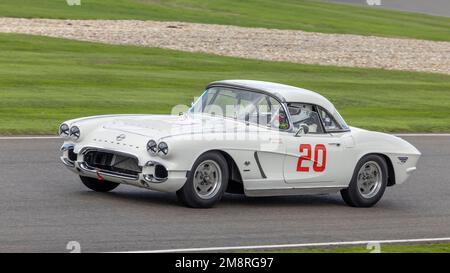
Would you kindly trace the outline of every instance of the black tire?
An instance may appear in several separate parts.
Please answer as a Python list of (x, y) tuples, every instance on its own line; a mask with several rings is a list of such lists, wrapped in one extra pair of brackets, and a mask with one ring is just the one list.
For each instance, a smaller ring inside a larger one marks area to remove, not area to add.
[[(388, 168), (386, 162), (384, 158), (378, 155), (370, 154), (372, 155), (367, 155), (360, 159), (356, 166), (350, 183), (348, 188), (341, 190), (341, 195), (346, 204), (353, 207), (370, 207), (376, 204), (380, 200), (383, 195), (387, 185), (388, 177)], [(358, 187), (358, 174), (361, 168), (368, 162), (376, 162), (380, 168), (381, 172), (381, 184), (377, 192), (372, 196), (365, 198)]]
[(114, 189), (118, 186), (119, 186), (119, 183), (111, 182), (102, 180), (102, 181), (99, 180), (95, 178), (80, 176), (80, 178), (83, 184), (88, 188), (97, 192), (108, 192)]
[[(196, 208), (209, 208), (213, 206), (220, 201), (224, 193), (227, 188), (229, 176), (228, 166), (226, 160), (220, 153), (216, 152), (207, 152), (199, 157), (194, 164), (188, 176), (187, 180), (185, 184), (181, 189), (177, 191), (177, 196), (179, 201), (185, 205), (189, 207)], [(194, 184), (194, 176), (198, 166), (207, 161), (213, 161), (220, 167), (221, 175), (221, 181), (220, 185), (216, 191), (214, 195), (209, 198), (205, 199), (200, 197), (195, 189)]]

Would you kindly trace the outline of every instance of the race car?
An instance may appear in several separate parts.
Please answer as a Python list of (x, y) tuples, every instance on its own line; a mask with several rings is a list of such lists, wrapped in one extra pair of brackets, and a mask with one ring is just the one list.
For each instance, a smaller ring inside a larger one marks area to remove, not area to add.
[(83, 184), (94, 191), (105, 192), (113, 190), (121, 183), (156, 191), (175, 192), (181, 203), (194, 208), (209, 208), (216, 204), (226, 192), (256, 196), (272, 196), (335, 193), (339, 192), (348, 205), (356, 207), (371, 207), (380, 200), (387, 187), (403, 183), (414, 172), (421, 153), (407, 141), (392, 135), (349, 127), (330, 101), (319, 94), (305, 89), (276, 83), (248, 80), (226, 80), (210, 83), (200, 97), (183, 113), (168, 115), (108, 115), (80, 118), (67, 121), (60, 125), (59, 134), (64, 140), (61, 159), (65, 166), (80, 177)]

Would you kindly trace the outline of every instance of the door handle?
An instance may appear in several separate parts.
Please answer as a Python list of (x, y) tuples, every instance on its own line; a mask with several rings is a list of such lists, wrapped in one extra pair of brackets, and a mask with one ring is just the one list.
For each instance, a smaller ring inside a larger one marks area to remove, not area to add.
[(335, 142), (331, 143), (328, 143), (328, 145), (337, 146), (338, 148), (341, 144), (342, 143)]

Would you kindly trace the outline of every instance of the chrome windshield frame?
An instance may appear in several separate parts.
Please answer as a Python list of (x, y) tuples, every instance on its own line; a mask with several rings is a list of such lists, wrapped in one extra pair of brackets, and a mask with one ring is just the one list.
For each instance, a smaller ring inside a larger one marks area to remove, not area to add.
[[(287, 106), (286, 101), (281, 95), (275, 94), (270, 93), (263, 90), (249, 88), (235, 85), (217, 83), (213, 84), (207, 86), (202, 94), (192, 105), (187, 112), (192, 113), (195, 106), (198, 102), (202, 99), (206, 92), (212, 88), (223, 88), (232, 90), (243, 91), (258, 93), (268, 96), (276, 100), (281, 106), (285, 112), (289, 127), (285, 129), (276, 128), (269, 126), (262, 125), (258, 123), (244, 121), (225, 116), (220, 116), (223, 118), (241, 122), (246, 123), (250, 123), (259, 127), (265, 128), (282, 132), (294, 132), (294, 128), (292, 122), (291, 116), (288, 110)], [(200, 113), (210, 115), (202, 111), (203, 112)]]

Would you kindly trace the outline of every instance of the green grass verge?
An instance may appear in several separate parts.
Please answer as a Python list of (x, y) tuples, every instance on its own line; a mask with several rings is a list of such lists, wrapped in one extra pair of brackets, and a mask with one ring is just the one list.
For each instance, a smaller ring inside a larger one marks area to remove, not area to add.
[(252, 27), (260, 27), (286, 29), (298, 29), (308, 31), (330, 33), (348, 33), (364, 35), (395, 36), (434, 40), (441, 40), (450, 41), (450, 18), (380, 9), (375, 9), (370, 7), (325, 3), (320, 1), (302, 0), (285, 0), (281, 1), (265, 0), (171, 0), (81, 0), (81, 6), (68, 6), (65, 0), (1, 0), (0, 5), (0, 16), (17, 17), (61, 18), (82, 19), (129, 19), (179, 21), (233, 25)]
[[(432, 244), (410, 245), (381, 245), (380, 252), (383, 253), (450, 253), (450, 243), (444, 243), (442, 244)], [(364, 245), (359, 247), (347, 247), (311, 249), (298, 249), (269, 251), (266, 252), (273, 253), (369, 253), (373, 250), (368, 250)]]
[(128, 46), (117, 46), (25, 35), (0, 34), (0, 134), (54, 134), (59, 123), (67, 119), (96, 114), (121, 113), (169, 113), (175, 104), (190, 104), (194, 97), (200, 95), (205, 85), (214, 80), (241, 78), (274, 81), (315, 90), (330, 99), (336, 106), (349, 124), (370, 129), (393, 132), (450, 132), (450, 75), (336, 67), (250, 60), (204, 54), (187, 53), (169, 50)]

